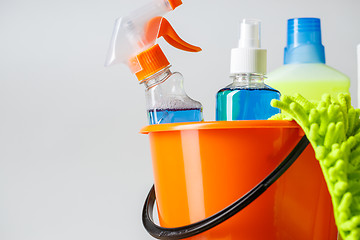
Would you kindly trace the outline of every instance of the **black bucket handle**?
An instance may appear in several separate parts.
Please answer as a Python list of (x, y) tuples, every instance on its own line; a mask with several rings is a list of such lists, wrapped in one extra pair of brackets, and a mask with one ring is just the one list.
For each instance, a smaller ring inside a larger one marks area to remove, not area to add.
[(143, 224), (148, 233), (155, 238), (165, 240), (174, 240), (188, 238), (194, 236), (210, 229), (218, 225), (231, 217), (247, 206), (260, 196), (264, 192), (291, 166), (300, 155), (309, 143), (309, 141), (305, 134), (295, 147), (290, 153), (271, 173), (252, 189), (236, 201), (227, 207), (213, 215), (205, 219), (195, 223), (185, 226), (173, 228), (166, 228), (156, 225), (153, 220), (153, 207), (156, 199), (154, 187), (153, 185), (146, 199), (143, 210), (142, 217)]

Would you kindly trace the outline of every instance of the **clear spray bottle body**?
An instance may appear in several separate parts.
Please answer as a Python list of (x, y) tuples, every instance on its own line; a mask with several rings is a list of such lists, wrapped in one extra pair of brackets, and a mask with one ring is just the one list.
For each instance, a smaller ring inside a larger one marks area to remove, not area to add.
[(149, 124), (158, 124), (182, 122), (195, 122), (203, 120), (202, 107), (201, 103), (190, 98), (186, 93), (183, 86), (183, 76), (177, 72), (172, 73), (169, 66), (162, 70), (143, 80), (141, 83), (145, 85), (145, 93), (148, 118)]
[(272, 88), (264, 83), (264, 75), (251, 73), (244, 73), (242, 74), (236, 74), (232, 76), (233, 80), (233, 83), (219, 90), (216, 96), (216, 120), (221, 121), (244, 120), (265, 120), (278, 113), (280, 113), (280, 110), (271, 106), (270, 103), (272, 99), (280, 99), (280, 92)]

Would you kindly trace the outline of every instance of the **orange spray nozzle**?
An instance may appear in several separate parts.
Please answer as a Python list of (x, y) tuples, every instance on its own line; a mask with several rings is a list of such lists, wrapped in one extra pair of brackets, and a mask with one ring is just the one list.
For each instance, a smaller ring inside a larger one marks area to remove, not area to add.
[[(170, 65), (169, 61), (168, 61), (160, 47), (157, 44), (136, 55), (136, 57), (132, 58), (130, 62), (130, 67), (136, 75), (138, 80), (142, 80), (154, 74), (160, 70)], [(156, 39), (162, 37), (171, 45), (176, 48), (186, 51), (193, 52), (198, 52), (202, 50), (201, 48), (190, 44), (181, 39), (166, 19), (162, 17), (155, 17), (149, 21), (145, 30), (145, 44), (150, 44)]]
[(145, 29), (146, 35), (145, 33), (146, 38), (150, 41), (155, 38), (156, 39), (157, 38), (164, 37), (164, 38), (168, 43), (174, 47), (185, 51), (194, 52), (198, 52), (202, 50), (201, 48), (190, 44), (181, 39), (175, 31), (169, 22), (163, 17), (155, 17), (148, 22), (146, 30)]
[(169, 3), (173, 11), (176, 7), (177, 7), (181, 5), (182, 3), (182, 1), (180, 0), (168, 0)]
[(137, 9), (130, 14), (119, 18), (116, 20), (105, 64), (107, 66), (119, 63), (123, 63), (129, 66), (132, 72), (135, 73), (139, 80), (146, 78), (169, 65), (169, 63), (161, 49), (156, 43), (157, 38), (162, 37), (171, 45), (177, 48), (185, 51), (196, 52), (201, 51), (201, 49), (182, 40), (176, 33), (169, 23), (163, 16), (169, 12), (172, 11), (182, 4), (182, 0), (152, 0), (151, 2)]

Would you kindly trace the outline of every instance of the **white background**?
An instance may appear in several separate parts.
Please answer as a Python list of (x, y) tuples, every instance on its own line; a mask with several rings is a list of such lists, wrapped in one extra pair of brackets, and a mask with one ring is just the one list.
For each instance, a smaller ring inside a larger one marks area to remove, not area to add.
[[(64, 0), (58, 1), (32, 0), (0, 0), (0, 240), (8, 240), (139, 239), (151, 239), (141, 225), (141, 211), (144, 199), (152, 183), (152, 170), (147, 136), (139, 135), (138, 131), (146, 124), (144, 89), (125, 66), (103, 67), (115, 19), (144, 4), (147, 0)], [(351, 77), (351, 93), (356, 104), (356, 44), (360, 42), (360, 2), (356, 0), (304, 0), (300, 1), (280, 0), (260, 0), (256, 1), (234, 0), (183, 0), (184, 4), (167, 17), (183, 39), (204, 49), (202, 53), (188, 53), (172, 48), (163, 40), (158, 41), (173, 65), (172, 70), (183, 72), (187, 94), (203, 103), (205, 120), (214, 120), (216, 91), (228, 84), (230, 49), (236, 46), (240, 19), (247, 17), (262, 19), (262, 46), (268, 49), (268, 71), (281, 66), (286, 38), (286, 19), (294, 17), (318, 17), (322, 18), (323, 43), (326, 49), (326, 63)]]

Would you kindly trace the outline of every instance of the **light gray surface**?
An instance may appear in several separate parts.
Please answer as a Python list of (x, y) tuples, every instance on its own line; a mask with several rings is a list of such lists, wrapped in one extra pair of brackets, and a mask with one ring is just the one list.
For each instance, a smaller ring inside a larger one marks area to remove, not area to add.
[[(93, 1), (77, 0), (49, 1), (1, 0), (0, 5), (0, 225), (0, 240), (108, 239), (151, 239), (141, 225), (141, 211), (143, 202), (152, 182), (151, 162), (147, 137), (137, 133), (146, 123), (143, 89), (125, 66), (103, 68), (105, 56), (112, 31), (114, 19), (143, 4), (147, 0), (115, 0)], [(286, 19), (292, 17), (316, 16), (322, 19), (323, 40), (328, 64), (350, 76), (352, 80), (351, 92), (356, 104), (356, 44), (360, 42), (359, 15), (360, 4), (357, 0), (349, 1), (291, 1), (285, 0), (233, 1), (184, 0), (184, 5), (168, 15), (168, 19), (183, 39), (203, 48), (203, 52), (197, 54), (182, 52), (169, 46), (162, 40), (158, 40), (175, 69), (183, 73), (188, 94), (203, 103), (206, 120), (214, 120), (216, 91), (228, 84), (230, 49), (237, 44), (239, 21), (245, 17), (263, 19), (262, 32), (263, 47), (268, 48), (268, 71), (281, 65), (286, 36)]]

